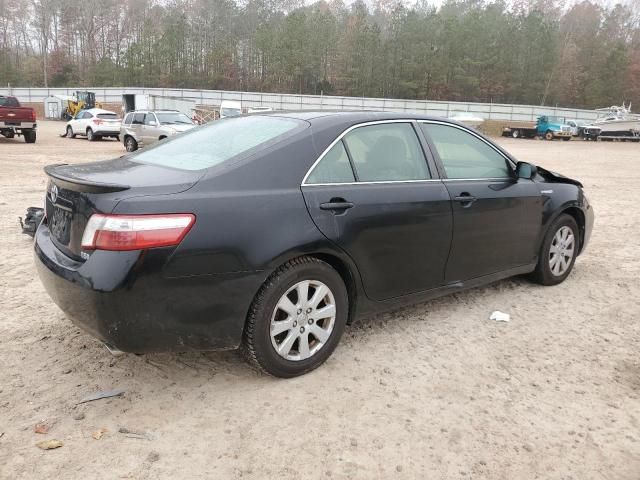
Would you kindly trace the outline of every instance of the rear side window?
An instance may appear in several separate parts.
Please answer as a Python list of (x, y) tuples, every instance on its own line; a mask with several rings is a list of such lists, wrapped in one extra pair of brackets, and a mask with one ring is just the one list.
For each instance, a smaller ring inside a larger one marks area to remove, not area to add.
[(438, 124), (426, 124), (422, 123), (421, 127), (427, 136), (430, 137), (439, 155), (448, 178), (455, 179), (502, 178), (510, 176), (510, 170), (506, 158), (485, 142), (472, 134), (459, 128)]
[(5, 107), (19, 107), (19, 103), (15, 97), (8, 97), (0, 96), (0, 106)]
[(117, 114), (113, 113), (101, 113), (96, 115), (98, 116), (96, 117), (103, 119), (116, 119), (118, 118)]
[(265, 147), (281, 139), (288, 133), (299, 127), (306, 126), (305, 122), (288, 118), (272, 117), (250, 116), (248, 117), (236, 117), (215, 121), (201, 128), (195, 128), (168, 141), (161, 142), (155, 147), (144, 150), (133, 156), (131, 160), (143, 163), (165, 166), (186, 170), (198, 170), (213, 167), (241, 154), (247, 153), (259, 147)]
[(344, 141), (353, 162), (358, 181), (364, 182), (377, 181), (393, 181), (424, 180), (430, 178), (425, 158), (412, 125), (408, 123), (386, 123), (359, 127), (345, 135)]
[(310, 184), (341, 183), (347, 183), (354, 182), (355, 178), (344, 146), (343, 142), (339, 141), (326, 153), (307, 178), (305, 183)]

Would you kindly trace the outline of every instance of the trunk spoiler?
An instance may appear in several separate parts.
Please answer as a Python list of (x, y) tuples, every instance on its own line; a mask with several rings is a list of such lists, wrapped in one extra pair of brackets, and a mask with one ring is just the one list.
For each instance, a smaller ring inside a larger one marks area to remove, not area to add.
[(59, 167), (67, 166), (69, 164), (52, 164), (44, 167), (44, 172), (50, 177), (56, 180), (56, 181), (61, 187), (87, 193), (106, 193), (122, 191), (130, 189), (130, 186), (121, 184), (98, 182), (74, 176), (72, 174), (59, 171)]

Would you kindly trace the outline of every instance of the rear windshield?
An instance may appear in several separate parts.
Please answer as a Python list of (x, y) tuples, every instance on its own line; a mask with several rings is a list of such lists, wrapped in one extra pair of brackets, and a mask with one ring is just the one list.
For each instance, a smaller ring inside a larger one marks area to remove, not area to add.
[(101, 113), (96, 115), (98, 116), (96, 117), (103, 119), (118, 119), (118, 118), (117, 114), (113, 113)]
[(0, 106), (5, 107), (19, 107), (19, 103), (15, 97), (8, 97), (0, 96)]
[(269, 144), (279, 140), (289, 132), (306, 124), (298, 120), (277, 117), (255, 116), (227, 118), (213, 122), (202, 127), (195, 128), (170, 140), (158, 143), (156, 147), (144, 150), (131, 157), (132, 161), (187, 170), (199, 170), (216, 166), (234, 157), (260, 147), (265, 147)]

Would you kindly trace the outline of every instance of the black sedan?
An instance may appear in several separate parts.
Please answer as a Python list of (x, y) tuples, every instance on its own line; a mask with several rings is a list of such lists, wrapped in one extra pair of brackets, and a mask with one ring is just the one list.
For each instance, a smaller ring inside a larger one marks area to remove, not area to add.
[(299, 112), (242, 116), (217, 121), (131, 155), (109, 161), (47, 167), (46, 218), (36, 232), (35, 255), (39, 275), (50, 296), (73, 321), (113, 349), (130, 352), (234, 349), (242, 347), (251, 361), (270, 374), (286, 378), (308, 372), (326, 360), (337, 345), (346, 324), (361, 316), (426, 300), (523, 273), (542, 285), (556, 285), (567, 278), (590, 236), (594, 215), (579, 182), (517, 160), (479, 133), (454, 122), (417, 115), (363, 112)]

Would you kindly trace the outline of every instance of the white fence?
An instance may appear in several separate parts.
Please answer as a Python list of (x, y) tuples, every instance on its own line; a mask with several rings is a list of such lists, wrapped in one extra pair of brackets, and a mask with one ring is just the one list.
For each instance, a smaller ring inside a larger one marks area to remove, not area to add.
[(48, 95), (71, 95), (76, 89), (95, 91), (97, 100), (109, 103), (121, 103), (122, 94), (150, 94), (195, 100), (197, 104), (217, 106), (224, 100), (240, 101), (244, 107), (265, 106), (280, 110), (368, 110), (421, 113), (434, 116), (449, 117), (458, 112), (472, 112), (485, 119), (515, 121), (535, 121), (538, 116), (545, 115), (556, 116), (587, 121), (591, 121), (597, 118), (597, 113), (589, 110), (523, 105), (434, 101), (314, 95), (306, 95), (208, 90), (148, 88), (131, 88), (112, 87), (108, 88), (0, 88), (0, 95), (14, 94), (21, 102), (42, 102)]

